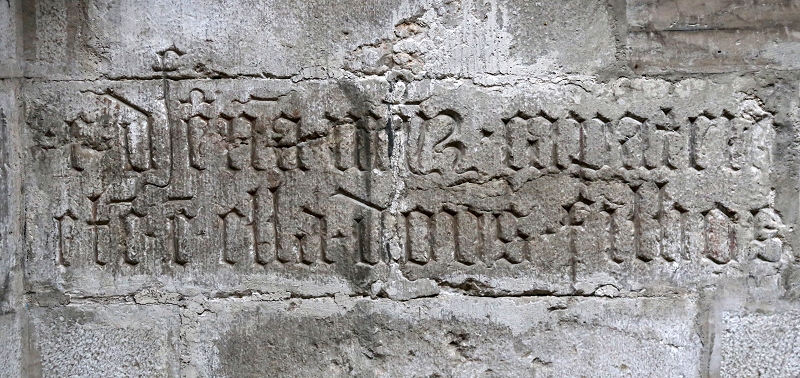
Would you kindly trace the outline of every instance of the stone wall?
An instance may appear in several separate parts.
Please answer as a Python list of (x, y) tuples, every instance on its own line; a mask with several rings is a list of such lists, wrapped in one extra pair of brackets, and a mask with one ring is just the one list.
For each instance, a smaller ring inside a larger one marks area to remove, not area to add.
[(183, 377), (327, 376), (490, 377), (664, 376), (685, 377), (795, 376), (800, 374), (800, 267), (794, 251), (799, 249), (800, 184), (799, 139), (800, 4), (784, 1), (660, 1), (394, 0), (358, 1), (10, 0), (0, 6), (0, 197), (0, 375), (30, 377), (102, 376)]

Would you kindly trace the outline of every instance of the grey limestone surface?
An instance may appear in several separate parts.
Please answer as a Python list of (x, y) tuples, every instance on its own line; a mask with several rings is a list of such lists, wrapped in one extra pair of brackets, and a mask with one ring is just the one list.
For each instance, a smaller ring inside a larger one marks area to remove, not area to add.
[(458, 377), (792, 377), (800, 375), (800, 232), (800, 3), (792, 1), (577, 0), (569, 1), (485, 0), (272, 1), (82, 0), (10, 0), (0, 3), (0, 377), (260, 377), (265, 376)]

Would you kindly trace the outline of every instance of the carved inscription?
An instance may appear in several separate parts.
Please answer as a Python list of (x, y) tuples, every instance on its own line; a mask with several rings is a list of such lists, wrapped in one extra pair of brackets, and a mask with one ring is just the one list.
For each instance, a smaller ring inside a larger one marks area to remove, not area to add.
[[(230, 89), (230, 93), (181, 83), (173, 84), (162, 108), (143, 106), (113, 90), (84, 92), (91, 100), (63, 121), (64, 137), (42, 147), (51, 162), (63, 157), (67, 164), (54, 178), (65, 194), (53, 205), (51, 249), (56, 263), (65, 269), (95, 269), (123, 274), (163, 274), (197, 269), (248, 274), (313, 269), (333, 272), (345, 265), (369, 269), (397, 262), (410, 277), (437, 277), (445, 272), (488, 274), (495, 270), (574, 282), (601, 272), (618, 272), (638, 266), (688, 266), (703, 261), (722, 268), (749, 258), (777, 263), (784, 249), (779, 232), (780, 216), (765, 203), (733, 203), (725, 197), (730, 190), (748, 190), (769, 173), (773, 127), (770, 114), (744, 106), (689, 113), (671, 108), (603, 113), (604, 109), (507, 109), (470, 113), (469, 109), (421, 103), (388, 106), (371, 100), (306, 100), (292, 90)], [(39, 141), (58, 139), (40, 130)], [(687, 195), (685, 191), (708, 191), (700, 195)]]

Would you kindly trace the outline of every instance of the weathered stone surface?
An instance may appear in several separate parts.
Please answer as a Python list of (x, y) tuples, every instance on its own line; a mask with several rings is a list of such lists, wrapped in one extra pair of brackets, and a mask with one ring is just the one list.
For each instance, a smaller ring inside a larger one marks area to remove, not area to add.
[(4, 375), (12, 377), (21, 375), (23, 356), (22, 342), (23, 338), (20, 326), (19, 317), (14, 314), (8, 314), (4, 315), (0, 315), (0, 370)]
[(2, 5), (3, 7), (0, 13), (0, 33), (5, 37), (0, 39), (0, 79), (4, 79), (21, 76), (21, 63), (19, 58), (20, 46), (21, 40), (17, 37), (20, 30), (19, 18), (17, 18), (19, 3), (10, 1)]
[(800, 297), (799, 232), (800, 192), (797, 6), (791, 2), (587, 0), (565, 2), (498, 0), (306, 1), (9, 1), (0, 5), (0, 376), (512, 376), (662, 376), (705, 377), (797, 374), (793, 357), (795, 300)]
[[(700, 366), (686, 361), (697, 361), (701, 349), (697, 334), (693, 330), (696, 309), (693, 302), (681, 299), (584, 299), (552, 298), (547, 299), (481, 298), (450, 296), (404, 302), (348, 298), (296, 300), (281, 303), (248, 301), (232, 304), (210, 301), (205, 303), (189, 338), (196, 342), (189, 354), (187, 372), (201, 376), (237, 377), (258, 376), (266, 370), (289, 376), (449, 376), (532, 376), (536, 377), (611, 376), (654, 376), (667, 370), (676, 376), (697, 376)], [(253, 332), (262, 329), (281, 330), (277, 332)], [(642, 363), (658, 359), (659, 365)]]
[[(476, 294), (590, 294), (607, 284), (619, 291), (667, 291), (752, 275), (752, 261), (759, 260), (778, 269), (787, 263), (789, 247), (780, 241), (786, 226), (770, 203), (771, 150), (775, 136), (774, 115), (764, 109), (759, 98), (738, 92), (748, 81), (719, 86), (708, 82), (623, 81), (591, 89), (604, 95), (550, 85), (503, 91), (436, 81), (413, 83), (397, 94), (385, 80), (365, 80), (291, 84), (286, 80), (241, 81), (237, 80), (122, 83), (108, 82), (31, 85), (27, 92), (28, 160), (34, 164), (26, 173), (28, 201), (43, 204), (26, 212), (30, 250), (28, 273), (29, 282), (92, 294), (125, 295), (154, 283), (178, 290), (285, 290), (305, 296), (329, 293), (366, 294), (397, 265), (410, 280), (427, 279), (458, 288), (469, 282)], [(397, 104), (382, 104), (385, 96), (395, 96)]]
[(30, 318), (28, 334), (31, 349), (25, 351), (33, 363), (25, 368), (30, 376), (62, 377), (91, 377), (101, 375), (125, 377), (171, 377), (179, 375), (179, 355), (180, 319), (178, 313), (173, 306), (139, 306), (127, 304), (123, 305), (86, 305), (36, 309), (27, 314)]
[(798, 347), (798, 336), (797, 311), (774, 311), (767, 308), (760, 311), (735, 311), (725, 312), (722, 317), (723, 325), (720, 343), (720, 376), (730, 377), (745, 376), (796, 376), (800, 371), (800, 361), (795, 352)]
[(22, 33), (27, 70), (31, 76), (61, 78), (223, 77), (231, 76), (318, 78), (339, 77), (344, 72), (382, 74), (395, 67), (436, 76), (473, 76), (483, 74), (509, 74), (522, 75), (552, 71), (590, 74), (614, 62), (615, 56), (610, 16), (604, 4), (586, 0), (563, 5), (554, 3), (505, 0), (486, 2), (450, 2), (415, 0), (385, 0), (368, 3), (349, 1), (333, 4), (326, 1), (305, 1), (302, 6), (282, 1), (252, 2), (225, 1), (210, 3), (203, 1), (102, 1), (89, 3), (78, 1), (22, 1)]
[(663, 1), (627, 0), (628, 36), (631, 66), (635, 71), (649, 74), (677, 72), (728, 72), (766, 68), (786, 70), (800, 69), (800, 7), (796, 2), (779, 0), (761, 1), (724, 0), (703, 2), (674, 0)]
[(20, 264), (22, 248), (22, 231), (20, 214), (21, 180), (20, 173), (22, 169), (20, 158), (20, 137), (22, 121), (22, 110), (18, 100), (21, 94), (21, 84), (14, 80), (1, 80), (0, 85), (0, 249), (6, 252), (0, 255), (0, 315), (13, 311), (18, 304), (21, 288), (22, 276), (18, 269)]
[(26, 342), (22, 325), (24, 318), (16, 311), (21, 307), (23, 288), (23, 275), (20, 268), (23, 252), (21, 210), (22, 165), (20, 159), (22, 119), (23, 115), (21, 97), (23, 82), (17, 79), (21, 72), (18, 57), (17, 21), (14, 14), (19, 4), (8, 2), (0, 6), (0, 47), (0, 376), (16, 377), (24, 374), (27, 361)]

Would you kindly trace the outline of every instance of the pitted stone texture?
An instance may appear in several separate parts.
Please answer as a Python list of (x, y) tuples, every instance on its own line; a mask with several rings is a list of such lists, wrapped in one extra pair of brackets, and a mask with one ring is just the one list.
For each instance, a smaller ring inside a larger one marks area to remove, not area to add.
[(301, 7), (281, 1), (255, 2), (226, 1), (211, 3), (200, 1), (81, 1), (66, 2), (22, 1), (21, 15), (26, 73), (29, 77), (68, 78), (223, 77), (234, 76), (316, 78), (340, 77), (344, 71), (362, 74), (382, 74), (393, 67), (436, 76), (474, 76), (483, 74), (548, 75), (552, 72), (591, 74), (614, 62), (615, 50), (611, 18), (604, 4), (588, 0), (572, 2), (568, 4), (512, 0), (480, 1), (381, 0), (369, 2), (349, 1), (333, 4), (326, 1), (305, 1)]
[(180, 323), (178, 313), (173, 306), (99, 305), (83, 305), (49, 308), (34, 308), (28, 312), (31, 331), (26, 337), (30, 338), (31, 350), (24, 351), (32, 363), (25, 369), (33, 369), (26, 374), (50, 377), (95, 377), (99, 375), (122, 377), (174, 377), (179, 375), (179, 364), (178, 342)]
[(23, 356), (28, 354), (23, 349), (23, 338), (20, 323), (20, 317), (16, 314), (0, 315), (0, 371), (4, 376), (13, 377), (21, 376)]
[(494, 376), (572, 377), (579, 376), (657, 376), (666, 371), (675, 376), (699, 377), (700, 339), (693, 329), (696, 309), (692, 301), (681, 299), (654, 299), (476, 298), (446, 295), (433, 299), (421, 299), (405, 302), (345, 298), (301, 300), (297, 299), (282, 303), (254, 302), (229, 303), (209, 301), (197, 319), (197, 329), (189, 337), (197, 342), (191, 350), (187, 370), (200, 376), (243, 377), (258, 376), (267, 370), (286, 376), (445, 376), (449, 377)]
[[(28, 158), (33, 168), (26, 172), (28, 202), (43, 204), (26, 212), (30, 250), (27, 276), (35, 285), (61, 285), (79, 292), (129, 294), (154, 283), (176, 291), (289, 291), (303, 296), (389, 293), (375, 282), (430, 280), (477, 295), (582, 294), (642, 291), (667, 293), (725, 280), (781, 274), (791, 259), (791, 246), (782, 241), (787, 229), (771, 200), (775, 119), (758, 98), (742, 92), (753, 83), (743, 79), (724, 84), (692, 79), (674, 83), (658, 80), (624, 80), (585, 88), (547, 84), (498, 89), (445, 80), (412, 82), (366, 79), (293, 83), (288, 80), (203, 80), (32, 84), (26, 94)], [(397, 264), (403, 274), (389, 274)]]
[(800, 372), (800, 359), (796, 352), (800, 346), (800, 326), (797, 321), (799, 311), (774, 311), (766, 309), (762, 311), (729, 311), (722, 314), (722, 330), (719, 341), (721, 362), (720, 373), (721, 377), (766, 376), (782, 377), (797, 376)]

